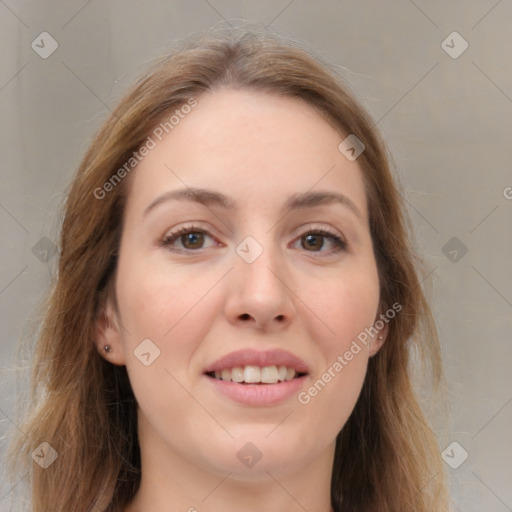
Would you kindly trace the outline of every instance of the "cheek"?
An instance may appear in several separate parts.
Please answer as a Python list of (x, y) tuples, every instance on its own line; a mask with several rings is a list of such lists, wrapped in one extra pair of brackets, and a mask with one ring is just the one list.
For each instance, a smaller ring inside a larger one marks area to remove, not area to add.
[(365, 377), (369, 355), (367, 344), (358, 337), (374, 324), (378, 309), (379, 299), (379, 285), (376, 267), (369, 262), (359, 271), (344, 272), (303, 289), (303, 296), (311, 298), (310, 307), (318, 316), (316, 323), (310, 313), (311, 323), (309, 329), (311, 337), (314, 339), (322, 357), (309, 386), (299, 398), (299, 403), (316, 417), (324, 419), (324, 427), (334, 436), (348, 419), (358, 398)]
[(160, 261), (142, 264), (129, 257), (119, 263), (117, 286), (120, 309), (126, 319), (127, 329), (145, 337), (154, 337), (167, 343), (175, 331), (195, 313), (202, 300), (218, 279), (218, 276), (203, 272), (199, 279), (196, 271), (194, 274)]
[(369, 355), (369, 345), (357, 339), (359, 335), (374, 324), (379, 302), (379, 291), (378, 282), (367, 274), (339, 280), (317, 290), (314, 307), (326, 327), (319, 330), (316, 321), (315, 334), (311, 327), (311, 333), (321, 354), (320, 362), (309, 384), (298, 397), (299, 406), (303, 412), (321, 422), (322, 435), (325, 440), (334, 439), (350, 416), (359, 397), (366, 374)]
[[(117, 289), (119, 306), (125, 328), (122, 336), (127, 368), (133, 382), (134, 391), (155, 386), (157, 377), (164, 380), (170, 379), (169, 372), (181, 382), (189, 381), (193, 368), (190, 363), (202, 342), (207, 336), (213, 320), (218, 313), (218, 304), (213, 304), (211, 289), (219, 279), (218, 272), (214, 272), (215, 275), (203, 274), (199, 277), (176, 269), (172, 270), (162, 265), (140, 265), (134, 260), (127, 259), (119, 264)], [(149, 367), (160, 371), (148, 371), (136, 357), (141, 351), (139, 347), (142, 341), (150, 339), (152, 343), (144, 342), (149, 346), (149, 351), (159, 355)]]
[[(325, 348), (331, 355), (345, 350), (358, 335), (374, 323), (378, 310), (380, 292), (377, 272), (375, 266), (368, 265), (361, 271), (344, 271), (320, 281), (316, 280), (302, 287), (301, 297), (307, 298), (307, 305), (316, 315), (316, 323), (311, 325), (312, 330), (316, 328), (315, 340), (320, 336)], [(313, 318), (310, 312), (309, 317)], [(321, 329), (317, 328), (322, 325)]]
[(186, 280), (180, 277), (180, 272), (166, 272), (161, 268), (143, 268), (127, 260), (118, 267), (118, 302), (124, 325), (122, 340), (130, 382), (140, 408), (153, 424), (172, 422), (175, 435), (185, 435), (183, 423), (179, 418), (186, 418), (190, 415), (191, 399), (185, 389), (190, 385), (190, 361), (208, 333), (208, 315), (211, 309), (207, 300), (202, 300), (212, 285), (209, 279)]
[(325, 443), (332, 442), (346, 423), (353, 411), (360, 394), (366, 373), (368, 357), (366, 347), (360, 347), (355, 355), (349, 350), (352, 355), (350, 361), (346, 357), (346, 351), (339, 351), (333, 361), (311, 380), (310, 385), (303, 390), (298, 396), (299, 408), (297, 416), (309, 417), (310, 429)]

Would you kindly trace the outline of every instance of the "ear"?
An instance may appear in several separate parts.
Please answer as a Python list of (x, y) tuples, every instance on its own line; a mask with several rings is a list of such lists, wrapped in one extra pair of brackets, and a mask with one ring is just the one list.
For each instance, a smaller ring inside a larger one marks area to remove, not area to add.
[(105, 302), (104, 306), (99, 312), (95, 321), (95, 341), (96, 347), (101, 356), (109, 362), (118, 365), (125, 365), (126, 363), (123, 346), (121, 326), (116, 313), (110, 299)]
[(372, 337), (369, 346), (369, 356), (372, 357), (381, 349), (385, 342), (387, 338), (389, 330), (389, 320), (386, 316), (384, 321), (382, 317), (386, 315), (382, 315), (380, 310), (375, 320), (374, 325), (378, 331), (376, 335)]

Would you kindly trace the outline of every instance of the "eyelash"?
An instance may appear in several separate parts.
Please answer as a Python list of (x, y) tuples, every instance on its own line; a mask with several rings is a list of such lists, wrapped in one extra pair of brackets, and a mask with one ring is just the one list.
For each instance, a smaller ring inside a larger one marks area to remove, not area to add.
[[(207, 231), (195, 225), (185, 225), (178, 229), (165, 235), (160, 242), (160, 246), (165, 247), (174, 252), (185, 254), (198, 253), (203, 248), (197, 249), (184, 249), (172, 248), (170, 247), (172, 243), (179, 239), (182, 235), (190, 233), (201, 233), (213, 238), (213, 236)], [(296, 240), (310, 234), (322, 236), (331, 240), (334, 246), (333, 249), (326, 251), (307, 251), (305, 252), (318, 253), (338, 253), (347, 249), (347, 242), (334, 232), (326, 228), (320, 228), (318, 229), (311, 229), (302, 233)]]

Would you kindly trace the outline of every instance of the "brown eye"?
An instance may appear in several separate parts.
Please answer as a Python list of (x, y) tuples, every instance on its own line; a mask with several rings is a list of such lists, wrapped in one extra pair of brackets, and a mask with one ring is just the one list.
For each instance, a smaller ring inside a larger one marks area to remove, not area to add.
[[(169, 233), (160, 241), (160, 245), (169, 249), (174, 252), (181, 253), (192, 253), (196, 250), (206, 249), (216, 245), (212, 236), (196, 226), (185, 226), (170, 233)], [(208, 245), (207, 238), (214, 242)]]
[[(337, 235), (324, 230), (318, 230), (313, 232), (309, 232), (301, 236), (301, 247), (308, 252), (319, 252), (323, 253), (330, 252), (337, 252), (343, 250), (345, 250), (347, 245), (345, 241)], [(326, 238), (329, 241), (332, 247), (325, 250), (325, 242)]]
[(204, 234), (200, 232), (192, 232), (181, 235), (181, 242), (184, 247), (188, 249), (196, 249), (201, 248), (204, 242)]
[(304, 235), (301, 239), (302, 239), (302, 245), (305, 249), (309, 249), (318, 250), (322, 248), (324, 242), (323, 235), (313, 234)]

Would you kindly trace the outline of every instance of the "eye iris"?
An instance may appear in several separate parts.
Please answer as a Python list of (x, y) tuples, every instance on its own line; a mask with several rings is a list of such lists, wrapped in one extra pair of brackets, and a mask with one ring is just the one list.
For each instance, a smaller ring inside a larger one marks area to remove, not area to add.
[(306, 244), (307, 242), (309, 248), (318, 249), (322, 248), (323, 242), (323, 235), (308, 234), (303, 237), (303, 240), (307, 240)]
[(204, 238), (202, 233), (196, 232), (191, 232), (186, 234), (185, 234), (181, 237), (184, 248), (185, 247), (193, 249), (198, 247), (198, 246), (202, 245), (203, 239)]

